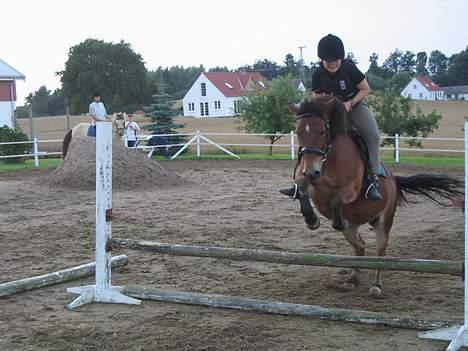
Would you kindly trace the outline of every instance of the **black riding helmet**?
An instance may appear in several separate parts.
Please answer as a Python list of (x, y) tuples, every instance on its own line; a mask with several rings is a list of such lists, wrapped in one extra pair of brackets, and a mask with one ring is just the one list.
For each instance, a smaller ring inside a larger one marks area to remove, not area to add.
[(319, 41), (318, 46), (318, 57), (323, 60), (328, 61), (333, 61), (339, 59), (343, 60), (345, 56), (345, 52), (344, 47), (342, 40), (338, 37), (329, 33), (328, 35), (324, 37)]

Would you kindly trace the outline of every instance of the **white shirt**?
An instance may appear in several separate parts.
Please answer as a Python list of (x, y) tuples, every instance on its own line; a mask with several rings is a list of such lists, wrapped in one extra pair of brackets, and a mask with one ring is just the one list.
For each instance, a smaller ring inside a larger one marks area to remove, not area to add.
[(92, 125), (95, 125), (96, 121), (94, 120), (96, 119), (100, 121), (105, 121), (106, 119), (107, 113), (104, 104), (100, 102), (93, 101), (89, 106), (89, 112), (90, 116), (94, 117), (91, 122)]
[(130, 122), (126, 122), (125, 124), (126, 136), (127, 140), (134, 141), (137, 139), (136, 136), (140, 131), (138, 124), (134, 121)]

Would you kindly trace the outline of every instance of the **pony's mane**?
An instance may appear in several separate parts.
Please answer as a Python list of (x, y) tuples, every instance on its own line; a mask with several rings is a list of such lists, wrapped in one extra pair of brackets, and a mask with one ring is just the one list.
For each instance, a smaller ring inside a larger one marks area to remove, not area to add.
[(339, 134), (347, 134), (348, 128), (347, 124), (346, 111), (342, 102), (337, 98), (327, 95), (319, 95), (321, 96), (310, 97), (303, 100), (297, 108), (296, 113), (299, 116), (304, 114), (308, 114), (322, 116), (330, 122), (330, 129), (332, 136)]

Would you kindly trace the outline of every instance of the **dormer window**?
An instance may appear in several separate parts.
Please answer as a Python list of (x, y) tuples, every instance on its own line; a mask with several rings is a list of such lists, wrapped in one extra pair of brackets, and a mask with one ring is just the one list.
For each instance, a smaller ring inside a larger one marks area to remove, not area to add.
[(266, 88), (265, 84), (261, 81), (258, 81), (258, 83), (262, 88)]
[(206, 83), (201, 83), (201, 96), (206, 96)]
[(228, 88), (233, 89), (233, 87), (229, 82), (225, 81), (224, 82), (224, 83)]

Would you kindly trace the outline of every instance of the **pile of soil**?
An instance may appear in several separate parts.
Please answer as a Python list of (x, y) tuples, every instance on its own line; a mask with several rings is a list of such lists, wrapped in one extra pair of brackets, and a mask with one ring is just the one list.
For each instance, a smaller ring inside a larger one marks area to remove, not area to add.
[[(159, 164), (136, 150), (129, 149), (119, 142), (114, 142), (112, 148), (112, 172), (113, 190), (149, 190), (155, 187), (168, 187), (185, 185), (189, 183), (172, 172), (166, 170)], [(79, 190), (94, 190), (96, 173), (95, 154), (96, 147), (95, 138), (85, 137), (72, 138), (68, 152), (62, 164), (48, 178), (46, 182), (50, 187), (61, 187)]]

